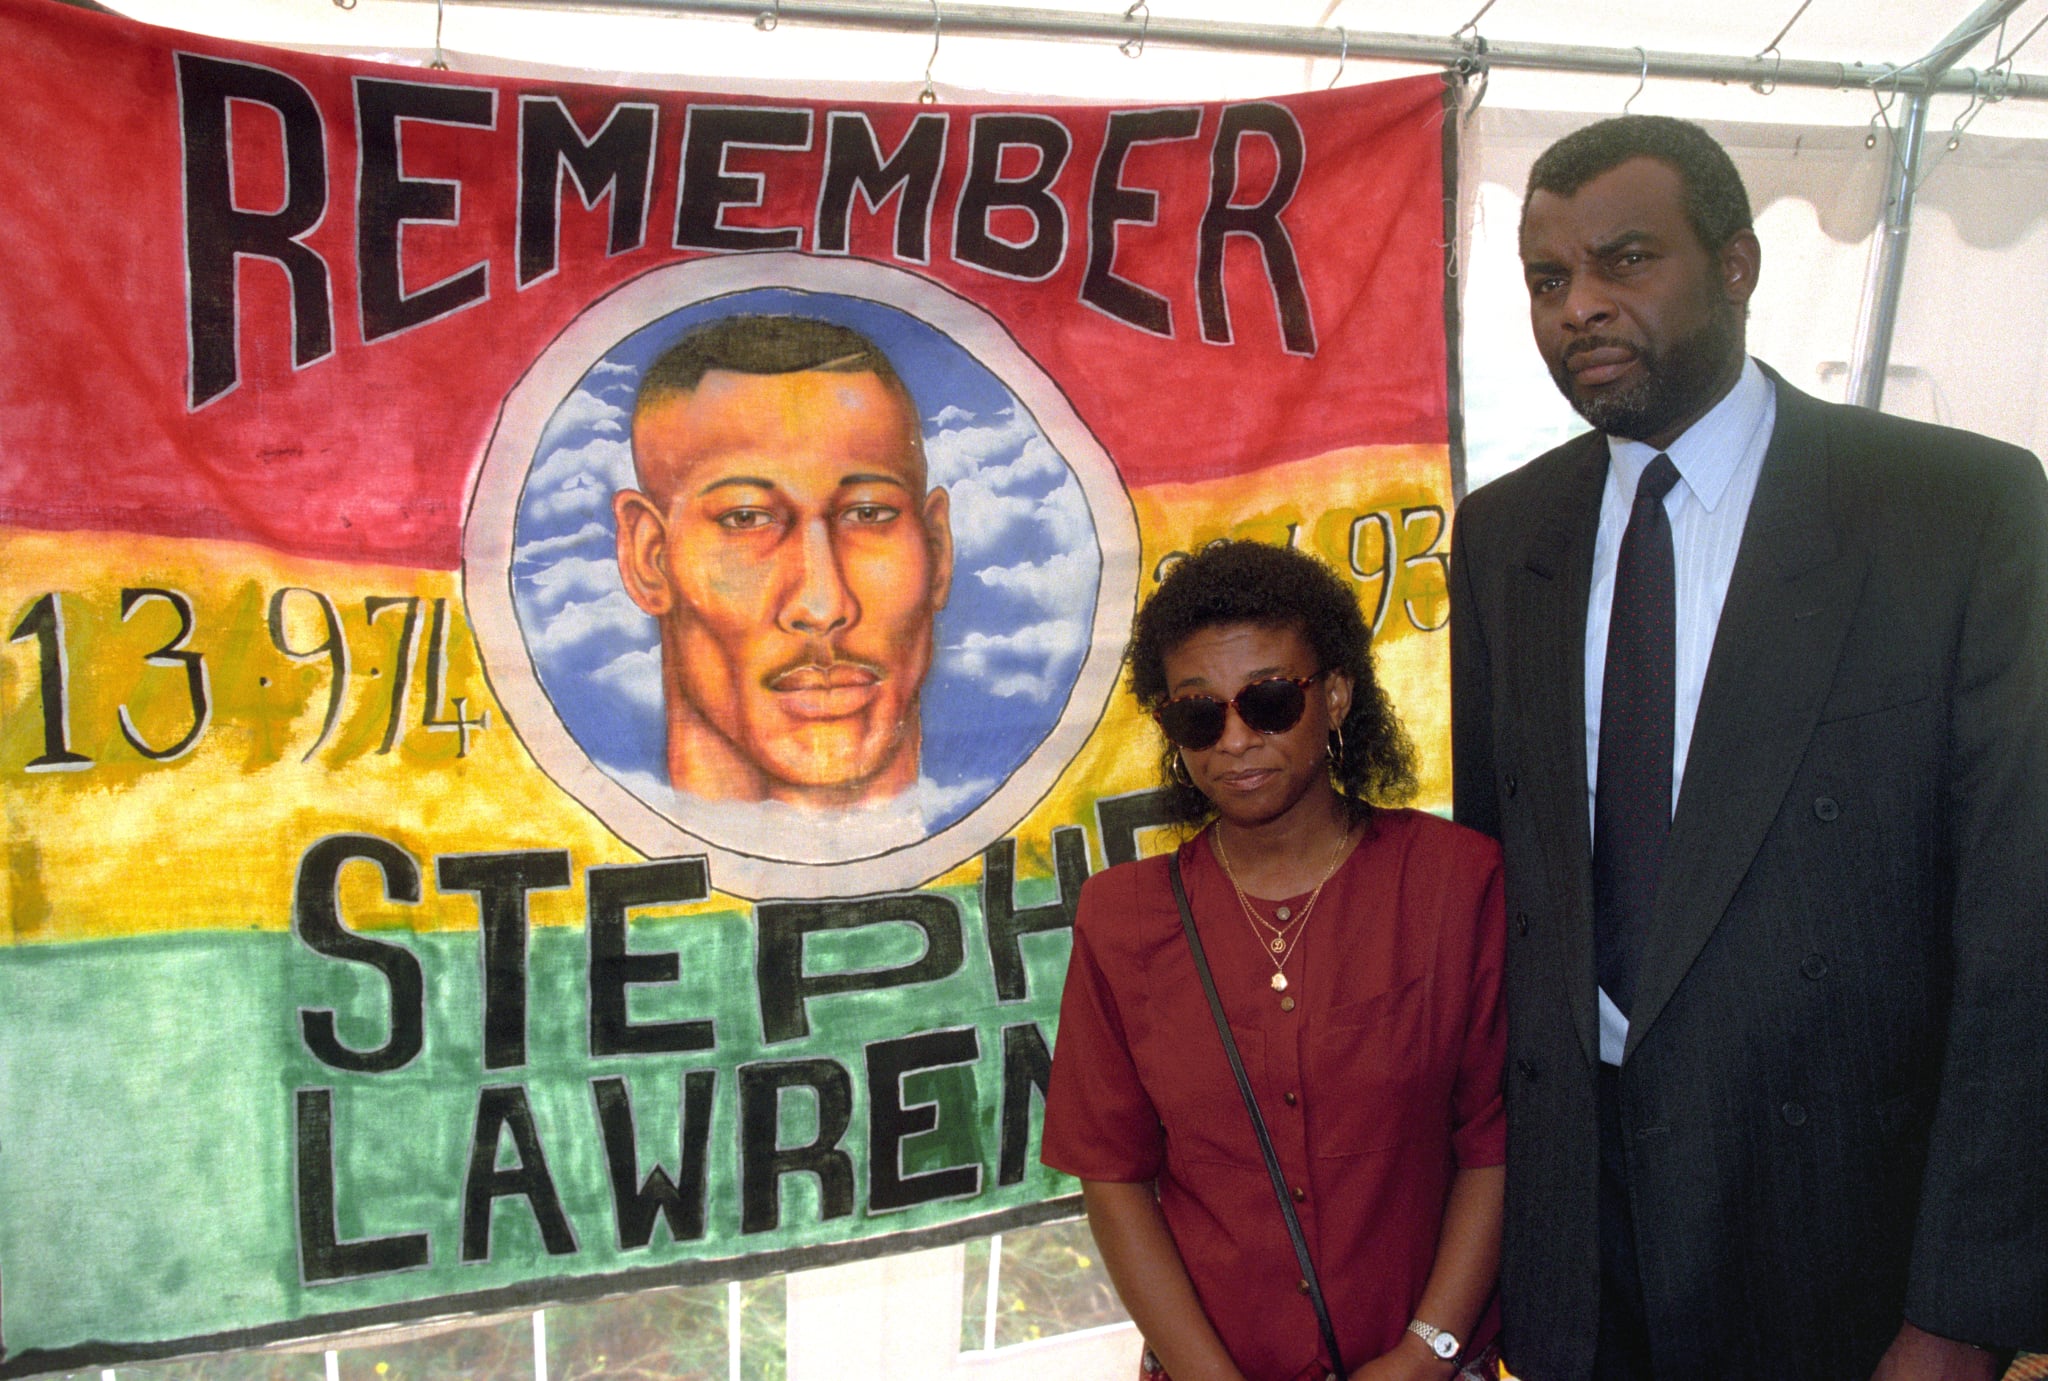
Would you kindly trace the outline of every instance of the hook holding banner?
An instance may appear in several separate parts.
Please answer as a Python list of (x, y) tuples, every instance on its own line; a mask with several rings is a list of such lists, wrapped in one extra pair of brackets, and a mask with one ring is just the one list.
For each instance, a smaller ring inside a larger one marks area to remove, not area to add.
[(1621, 113), (1625, 116), (1629, 114), (1634, 100), (1641, 95), (1646, 86), (1648, 63), (1646, 50), (1640, 46), (1636, 46), (1640, 62), (1639, 78), (1637, 88), (1623, 104)]
[[(1872, 81), (1870, 88), (1877, 108), (1869, 123), (1865, 141), (1865, 149), (1875, 149), (1878, 139), (1877, 128), (1881, 121), (1888, 136), (1892, 135), (1888, 112), (1898, 98), (1897, 76), (1900, 69), (1893, 65), (1886, 74)], [(1879, 94), (1880, 85), (1888, 81), (1892, 84), (1889, 97)]]
[(758, 13), (753, 22), (756, 29), (762, 32), (772, 32), (779, 26), (781, 0), (771, 0), (772, 8)]
[(1126, 10), (1123, 17), (1126, 22), (1136, 19), (1139, 23), (1139, 31), (1136, 36), (1118, 45), (1124, 56), (1135, 59), (1143, 55), (1149, 26), (1149, 5), (1146, 0), (1135, 0)]
[(1340, 38), (1340, 53), (1337, 68), (1325, 89), (1334, 89), (1344, 72), (1348, 59), (1348, 33), (1344, 27), (1340, 25), (1338, 31)]
[(1775, 58), (1772, 70), (1768, 77), (1759, 78), (1751, 84), (1751, 89), (1760, 95), (1767, 96), (1773, 95), (1777, 88), (1777, 79), (1783, 63), (1783, 53), (1775, 43), (1755, 56), (1752, 60), (1759, 61), (1768, 54)]
[(442, 42), (443, 25), (445, 16), (445, 0), (436, 0), (436, 19), (433, 57), (429, 65), (432, 70), (441, 71), (449, 71), (449, 65), (445, 58)]
[(933, 16), (933, 45), (925, 68), (922, 88), (918, 96), (919, 104), (936, 104), (937, 96), (933, 81), (933, 70), (941, 41), (941, 17), (938, 0), (931, 0)]

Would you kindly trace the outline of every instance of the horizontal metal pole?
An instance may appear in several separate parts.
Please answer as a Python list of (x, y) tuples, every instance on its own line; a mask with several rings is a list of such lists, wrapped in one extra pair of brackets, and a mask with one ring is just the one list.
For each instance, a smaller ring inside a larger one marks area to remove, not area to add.
[[(1091, 13), (940, 2), (937, 13), (941, 34), (1120, 42), (1142, 38), (1145, 44), (1338, 60), (1341, 56), (1463, 70), (1491, 67), (1816, 88), (1976, 94), (1992, 99), (2048, 100), (2048, 75), (1947, 68), (1929, 82), (1925, 68), (1670, 52), (1660, 50), (1469, 40), (1440, 36), (1340, 31), (1333, 27), (1269, 25), (1164, 18), (1126, 19), (1121, 12)], [(930, 34), (934, 24), (934, 6), (909, 0), (449, 0), (455, 4), (486, 4), (551, 10), (691, 16), (757, 20), (773, 15), (777, 23)]]

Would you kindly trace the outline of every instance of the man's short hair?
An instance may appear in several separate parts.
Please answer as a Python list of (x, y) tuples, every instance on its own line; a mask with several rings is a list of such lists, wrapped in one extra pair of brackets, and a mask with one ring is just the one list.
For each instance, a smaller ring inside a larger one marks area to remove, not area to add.
[(1753, 228), (1748, 194), (1730, 157), (1718, 142), (1697, 124), (1664, 116), (1630, 115), (1600, 121), (1571, 133), (1547, 149), (1532, 166), (1524, 199), (1524, 218), (1529, 198), (1540, 191), (1569, 199), (1593, 179), (1636, 157), (1652, 157), (1672, 168), (1682, 181), (1685, 213), (1697, 237), (1709, 252), (1719, 252), (1737, 233)]
[(635, 417), (666, 398), (693, 392), (707, 373), (718, 370), (749, 375), (775, 375), (812, 371), (873, 374), (907, 399), (909, 393), (879, 346), (858, 331), (832, 322), (788, 315), (742, 314), (726, 317), (691, 330), (656, 359), (643, 376), (635, 401)]

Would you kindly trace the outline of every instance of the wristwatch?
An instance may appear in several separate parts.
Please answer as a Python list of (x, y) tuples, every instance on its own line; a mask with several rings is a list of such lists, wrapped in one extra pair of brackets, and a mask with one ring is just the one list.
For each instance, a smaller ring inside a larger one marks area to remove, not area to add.
[(1417, 1318), (1407, 1324), (1407, 1331), (1416, 1335), (1427, 1345), (1438, 1358), (1448, 1361), (1454, 1359), (1462, 1349), (1462, 1341), (1449, 1331), (1427, 1324)]

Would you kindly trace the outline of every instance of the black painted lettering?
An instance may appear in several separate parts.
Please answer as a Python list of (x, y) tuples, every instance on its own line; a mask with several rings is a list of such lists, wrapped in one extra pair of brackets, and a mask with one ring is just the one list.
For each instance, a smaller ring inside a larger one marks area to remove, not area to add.
[[(506, 1085), (480, 1088), (474, 1135), (464, 1189), (462, 1261), (490, 1260), (493, 1208), (499, 1198), (525, 1197), (549, 1255), (573, 1254), (578, 1246), (550, 1174), (524, 1086)], [(501, 1168), (497, 1164), (501, 1141), (507, 1131), (512, 1136), (515, 1163)]]
[(1052, 1057), (1039, 1027), (1033, 1022), (1006, 1027), (1003, 1031), (1003, 1074), (1000, 1131), (999, 1185), (1022, 1183), (1030, 1164), (1030, 1142), (1034, 1105), (1041, 1109), (1049, 1084)]
[(1105, 863), (1110, 866), (1136, 860), (1138, 856), (1138, 838), (1141, 831), (1170, 824), (1172, 820), (1166, 809), (1166, 795), (1163, 791), (1149, 790), (1115, 797), (1103, 798), (1097, 801), (1096, 812)]
[(308, 1284), (363, 1277), (428, 1265), (431, 1244), (425, 1232), (343, 1241), (338, 1238), (334, 1174), (333, 1089), (301, 1088), (296, 1093), (297, 1214), (301, 1278)]
[[(962, 928), (956, 903), (941, 895), (919, 893), (815, 902), (768, 902), (757, 906), (757, 990), (765, 1041), (772, 1043), (804, 1037), (810, 1030), (805, 1002), (817, 997), (935, 981), (957, 973), (964, 963)], [(911, 923), (923, 932), (926, 947), (919, 959), (897, 967), (813, 975), (804, 970), (804, 939), (811, 933), (897, 923)]]
[[(1072, 137), (1063, 124), (1048, 116), (1023, 114), (978, 114), (973, 118), (968, 171), (956, 208), (952, 256), (965, 265), (1000, 276), (1036, 282), (1053, 275), (1065, 256), (1068, 229), (1064, 205), (1050, 191), (1071, 152)], [(1015, 208), (1027, 213), (1035, 225), (1032, 235), (1019, 242), (997, 236), (990, 227), (990, 213), (1000, 208)], [(1014, 146), (1036, 151), (1036, 165), (1022, 178), (1003, 178), (1004, 151)]]
[(333, 1009), (299, 1009), (303, 1042), (314, 1056), (333, 1068), (362, 1073), (382, 1073), (403, 1067), (419, 1054), (423, 1044), (425, 1003), (422, 969), (418, 958), (407, 948), (350, 931), (340, 920), (335, 890), (343, 863), (357, 858), (376, 864), (383, 873), (386, 899), (416, 905), (422, 896), (419, 864), (396, 844), (368, 835), (338, 835), (315, 842), (302, 856), (294, 889), (293, 931), (299, 940), (318, 954), (368, 965), (383, 975), (389, 990), (390, 1033), (383, 1045), (369, 1050), (355, 1050), (339, 1041)]
[(460, 183), (451, 180), (410, 178), (402, 174), (401, 121), (495, 128), (495, 92), (488, 90), (363, 78), (356, 79), (360, 158), (357, 217), (359, 297), (363, 340), (367, 343), (450, 314), (488, 295), (488, 263), (480, 263), (410, 294), (403, 284), (402, 237), (407, 224), (456, 225), (460, 218)]
[(995, 990), (999, 1002), (1022, 1001), (1028, 996), (1027, 973), (1019, 945), (1021, 935), (1072, 927), (1081, 885), (1089, 875), (1085, 834), (1079, 827), (1069, 826), (1054, 829), (1052, 841), (1059, 896), (1053, 901), (1036, 907), (1018, 908), (1014, 898), (1016, 844), (1013, 837), (998, 839), (983, 852), (982, 908)]
[(665, 1220), (672, 1240), (680, 1242), (699, 1240), (705, 1233), (706, 1159), (716, 1074), (711, 1070), (690, 1070), (682, 1078), (677, 1178), (672, 1180), (657, 1159), (643, 1183), (640, 1179), (633, 1111), (626, 1079), (602, 1077), (591, 1082), (605, 1147), (621, 1250), (644, 1248), (651, 1241), (657, 1216)]
[(826, 160), (817, 213), (815, 243), (818, 253), (847, 253), (852, 204), (856, 191), (870, 212), (879, 212), (892, 196), (897, 198), (893, 252), (899, 260), (927, 263), (930, 213), (943, 162), (948, 117), (933, 113), (919, 114), (885, 162), (875, 132), (865, 112), (834, 111), (828, 117)]
[(628, 952), (628, 909), (635, 906), (694, 902), (709, 897), (708, 871), (702, 856), (630, 865), (592, 868), (587, 872), (589, 967), (589, 1043), (592, 1056), (710, 1050), (715, 1044), (714, 1022), (703, 1020), (636, 1024), (630, 1021), (627, 990), (630, 985), (672, 983), (680, 974), (679, 956), (673, 952), (636, 954)]
[[(1199, 232), (1197, 293), (1204, 340), (1225, 345), (1233, 339), (1224, 282), (1224, 252), (1230, 236), (1248, 236), (1259, 248), (1280, 323), (1284, 348), (1291, 354), (1314, 355), (1316, 338), (1300, 268), (1281, 216), (1300, 184), (1305, 158), (1304, 138), (1290, 111), (1269, 101), (1224, 106), (1212, 150), (1210, 199)], [(1238, 179), (1240, 142), (1251, 136), (1263, 136), (1273, 145), (1277, 166), (1273, 182), (1259, 202), (1246, 205), (1231, 204)]]
[(483, 978), (483, 1067), (488, 1070), (522, 1066), (526, 1060), (528, 892), (569, 886), (569, 856), (565, 849), (440, 857), (437, 861), (437, 879), (441, 890), (476, 892), (480, 911)]
[(801, 227), (747, 228), (728, 226), (724, 221), (727, 207), (759, 207), (765, 200), (765, 177), (759, 173), (732, 173), (726, 165), (729, 148), (807, 150), (811, 146), (812, 114), (807, 110), (748, 107), (691, 106), (686, 117), (674, 244), (679, 249), (756, 250), (793, 250), (802, 248), (803, 233)]
[[(272, 260), (289, 275), (293, 321), (293, 362), (301, 369), (333, 352), (333, 331), (329, 271), (320, 255), (300, 241), (323, 221), (328, 198), (324, 134), (320, 113), (307, 89), (288, 75), (268, 68), (181, 52), (176, 55), (184, 158), (185, 253), (188, 295), (189, 407), (195, 410), (231, 390), (238, 382), (237, 259), (241, 256)], [(243, 209), (234, 204), (230, 104), (235, 101), (254, 102), (275, 111), (283, 125), (284, 204), (272, 212)]]
[(1160, 336), (1172, 336), (1171, 304), (1168, 299), (1116, 274), (1115, 268), (1119, 224), (1155, 225), (1159, 198), (1153, 190), (1128, 188), (1120, 182), (1124, 164), (1133, 145), (1194, 138), (1200, 128), (1201, 110), (1194, 106), (1160, 110), (1112, 112), (1109, 116), (1089, 203), (1089, 245), (1087, 267), (1081, 293), (1082, 300), (1115, 318)]
[[(851, 1080), (846, 1068), (831, 1059), (813, 1059), (745, 1065), (738, 1070), (741, 1135), (742, 1232), (748, 1234), (774, 1230), (781, 1225), (781, 1177), (794, 1173), (813, 1173), (817, 1178), (821, 1220), (851, 1215), (854, 1202), (854, 1172), (851, 1157), (838, 1147), (850, 1124), (852, 1104)], [(782, 1092), (798, 1088), (810, 1090), (815, 1100), (816, 1134), (811, 1141), (791, 1148), (779, 1145)]]
[(615, 256), (644, 244), (657, 126), (657, 110), (651, 104), (622, 102), (614, 106), (596, 133), (587, 139), (561, 99), (552, 96), (524, 96), (520, 104), (520, 180), (517, 240), (517, 283), (521, 289), (554, 273), (558, 267), (560, 214), (565, 173), (574, 184), (581, 206), (592, 211), (606, 198), (611, 199), (608, 255)]
[(937, 1102), (904, 1103), (904, 1081), (910, 1074), (971, 1063), (979, 1058), (979, 1039), (973, 1027), (919, 1033), (866, 1046), (869, 1111), (869, 1212), (886, 1212), (938, 1200), (970, 1197), (980, 1192), (983, 1168), (978, 1162), (906, 1174), (902, 1162), (902, 1143), (908, 1138), (936, 1130), (940, 1122)]

